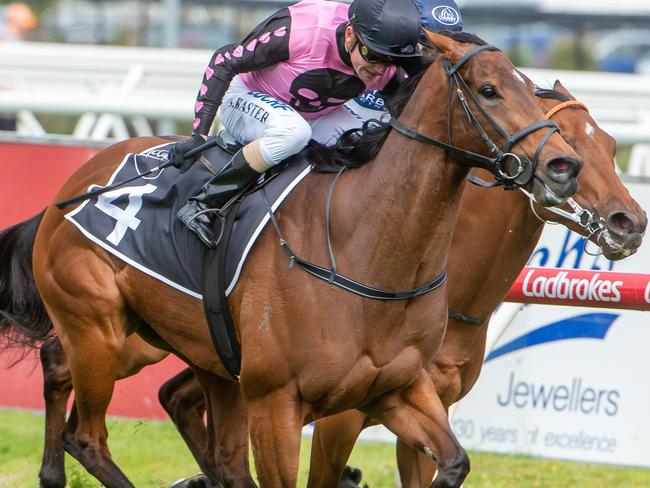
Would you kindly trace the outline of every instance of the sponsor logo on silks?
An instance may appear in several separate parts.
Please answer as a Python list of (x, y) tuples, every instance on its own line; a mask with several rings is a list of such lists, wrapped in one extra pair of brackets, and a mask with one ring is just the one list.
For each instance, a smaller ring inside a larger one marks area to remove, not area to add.
[(441, 5), (433, 8), (432, 13), (433, 18), (439, 22), (445, 25), (456, 25), (460, 20), (460, 15), (453, 7), (449, 6)]
[[(528, 272), (523, 280), (522, 293), (528, 297), (567, 299), (571, 300), (575, 299), (580, 300), (608, 302), (621, 302), (621, 294), (619, 287), (623, 285), (623, 281), (613, 281), (605, 279), (599, 279), (600, 273), (595, 273), (591, 279), (567, 278), (568, 273), (563, 271), (552, 277), (540, 276), (533, 278), (535, 271), (534, 269)], [(646, 299), (649, 291), (646, 287)]]
[(612, 313), (587, 313), (546, 325), (527, 333), (493, 350), (485, 359), (486, 363), (503, 355), (538, 345), (565, 340), (578, 339), (604, 339), (609, 329), (620, 315)]
[(278, 109), (294, 111), (291, 107), (269, 95), (261, 92), (249, 91), (248, 94), (257, 99), (269, 105), (274, 109)]
[(354, 99), (361, 106), (373, 110), (381, 111), (385, 110), (385, 104), (384, 100), (379, 91), (375, 89), (376, 90), (371, 90), (364, 93), (360, 96)]

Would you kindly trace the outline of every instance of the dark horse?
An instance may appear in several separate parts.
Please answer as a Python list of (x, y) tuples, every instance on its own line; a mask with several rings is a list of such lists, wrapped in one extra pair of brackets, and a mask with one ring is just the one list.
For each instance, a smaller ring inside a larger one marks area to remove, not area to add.
[[(43, 215), (34, 246), (33, 271), (40, 294), (67, 355), (76, 394), (77, 422), (65, 437), (65, 449), (107, 486), (133, 486), (110, 458), (104, 418), (127, 335), (135, 331), (152, 336), (189, 361), (205, 391), (209, 408), (215, 401), (221, 408), (208, 410), (208, 443), (218, 442), (226, 418), (247, 417), (259, 480), (263, 486), (295, 486), (301, 427), (305, 422), (355, 407), (388, 426), (401, 440), (438, 462), (439, 475), (433, 486), (459, 486), (469, 470), (469, 460), (450, 430), (443, 405), (436, 398), (434, 386), (424, 368), (437, 352), (443, 339), (447, 313), (445, 287), (407, 301), (370, 301), (313, 279), (295, 267), (290, 269), (272, 231), (261, 234), (230, 301), (242, 350), (241, 385), (234, 383), (214, 354), (200, 302), (163, 285), (108, 254), (82, 236), (54, 206)], [(456, 213), (468, 168), (436, 148), (393, 131), (372, 164), (342, 175), (332, 207), (332, 244), (337, 253), (338, 266), (364, 282), (391, 289), (411, 289), (444, 271)], [(581, 162), (559, 135), (537, 130), (544, 114), (536, 104), (530, 84), (524, 83), (503, 54), (432, 34), (431, 40), (440, 53), (421, 79), (398, 120), (422, 134), (444, 140), (447, 129), (465, 150), (489, 154), (494, 145), (483, 146), (474, 133), (479, 121), (489, 124), (483, 134), (499, 141), (509, 133), (518, 136), (507, 145), (538, 164), (527, 187), (542, 205), (558, 204), (574, 192)], [(286, 237), (300, 257), (316, 262), (327, 263), (323, 219), (308, 210), (323, 205), (332, 176), (313, 174), (296, 189), (277, 216)], [(61, 201), (84, 191), (91, 183), (105, 181), (126, 152), (135, 152), (163, 141), (144, 137), (112, 146), (91, 160), (66, 183), (56, 198)], [(439, 89), (463, 72), (465, 98), (472, 92), (482, 106), (479, 115), (468, 122), (468, 111)], [(228, 454), (242, 458), (248, 442), (244, 432), (239, 439), (229, 438)], [(253, 486), (251, 478), (240, 483), (235, 486)]]

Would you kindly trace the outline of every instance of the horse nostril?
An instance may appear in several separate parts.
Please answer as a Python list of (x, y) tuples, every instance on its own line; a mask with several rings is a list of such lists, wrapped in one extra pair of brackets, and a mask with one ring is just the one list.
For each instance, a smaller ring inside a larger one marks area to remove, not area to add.
[(610, 214), (608, 218), (608, 226), (615, 232), (619, 234), (629, 234), (634, 232), (635, 222), (634, 218), (629, 214), (625, 212), (621, 211)]
[(576, 176), (579, 172), (582, 166), (582, 162), (569, 158), (553, 158), (548, 164), (549, 168), (558, 175), (565, 175)]
[(554, 159), (550, 164), (551, 168), (555, 171), (559, 173), (567, 173), (570, 167), (570, 162), (566, 160), (560, 159)]

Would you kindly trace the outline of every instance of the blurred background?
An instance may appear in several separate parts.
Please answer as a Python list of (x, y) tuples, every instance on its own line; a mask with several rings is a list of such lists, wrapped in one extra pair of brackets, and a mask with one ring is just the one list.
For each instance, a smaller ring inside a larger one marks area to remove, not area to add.
[[(67, 177), (106, 145), (129, 137), (156, 134), (190, 134), (194, 101), (206, 66), (214, 50), (244, 37), (255, 24), (291, 2), (272, 0), (26, 0), (22, 2), (0, 1), (0, 183), (0, 230), (29, 217), (49, 204)], [(541, 87), (550, 88), (557, 78), (579, 99), (587, 104), (597, 123), (618, 141), (617, 164), (631, 192), (644, 208), (650, 207), (650, 19), (650, 0), (458, 0), (466, 31), (472, 32), (507, 52), (518, 66)], [(566, 454), (541, 447), (531, 454), (592, 462), (650, 467), (650, 429), (646, 420), (650, 393), (629, 376), (620, 423), (587, 415), (568, 418), (574, 427), (608, 436), (622, 447), (616, 452)], [(590, 359), (575, 360), (576, 342), (560, 352), (550, 346), (537, 363), (518, 358), (511, 370), (518, 374), (527, 363), (536, 384), (561, 381), (547, 377), (550, 363), (563, 370), (569, 385), (577, 373), (595, 383), (608, 381), (607, 363), (627, 365), (630, 344), (648, 344), (647, 316), (636, 312), (624, 338), (617, 347), (619, 363), (612, 359), (609, 342), (581, 346), (592, 349)], [(141, 418), (167, 418), (157, 400), (157, 385), (183, 367), (181, 361), (171, 358), (119, 383), (109, 414)], [(7, 408), (42, 410), (41, 377), (36, 358), (5, 370), (16, 358), (0, 353), (0, 413)], [(558, 257), (552, 266), (611, 270), (614, 264), (599, 256), (587, 255), (579, 237), (562, 228), (542, 240), (544, 254)], [(510, 373), (488, 366), (480, 382), (484, 392), (494, 392)], [(454, 422), (479, 422), (486, 403), (479, 387), (476, 399)], [(647, 271), (650, 253), (643, 252), (617, 266), (620, 271)], [(578, 483), (536, 484), (517, 481), (507, 486), (604, 486), (583, 480), (581, 470)], [(508, 419), (519, 423), (521, 409), (510, 409), (486, 420), (486, 425)], [(1, 457), (8, 449), (0, 437), (0, 486), (3, 469), (14, 479), (15, 472)], [(541, 312), (536, 308), (532, 314), (541, 325), (557, 319), (558, 312)], [(542, 419), (553, 433), (566, 420), (559, 414)], [(540, 415), (532, 410), (520, 425), (536, 425)], [(38, 460), (25, 467), (25, 479), (33, 480)], [(650, 357), (646, 353), (633, 359), (646, 361), (637, 371), (650, 369)], [(610, 486), (648, 486), (647, 482), (632, 483), (627, 481)], [(460, 439), (471, 448), (486, 449), (465, 437)], [(498, 452), (519, 452), (511, 446), (497, 447)], [(545, 469), (536, 464), (532, 471), (543, 474)], [(642, 475), (650, 479), (647, 468)]]
[[(558, 0), (459, 0), (459, 4), (467, 30), (508, 51), (517, 65), (530, 67), (650, 73), (650, 3), (645, 0), (629, 0), (624, 3), (599, 0), (574, 0), (570, 2)], [(200, 48), (213, 49), (241, 38), (256, 24), (274, 11), (291, 3), (281, 0), (240, 0), (236, 1), (202, 0), (30, 0), (22, 2), (0, 2), (0, 39), (124, 46)]]
[[(22, 2), (0, 2), (0, 129), (15, 130), (24, 135), (53, 134), (70, 134), (79, 138), (116, 139), (147, 133), (188, 133), (194, 95), (211, 51), (242, 38), (253, 26), (274, 11), (291, 3), (281, 0), (26, 0)], [(600, 0), (459, 0), (465, 28), (508, 52), (516, 65), (523, 68), (650, 75), (650, 3), (646, 0), (629, 0), (625, 3)], [(596, 84), (629, 94), (629, 86), (641, 83), (628, 77), (608, 78), (579, 77), (579, 82), (573, 81), (573, 75), (566, 75), (561, 78), (578, 95), (588, 91), (586, 102), (592, 104), (596, 114), (605, 112), (604, 122), (630, 121), (630, 115), (603, 108), (586, 86)], [(119, 113), (123, 120), (83, 116), (85, 108), (94, 114)], [(553, 73), (537, 73), (542, 82), (552, 83)], [(633, 128), (634, 134), (647, 132), (637, 124)], [(645, 115), (635, 115), (633, 122), (645, 121)], [(625, 135), (624, 139), (640, 139), (635, 135)]]

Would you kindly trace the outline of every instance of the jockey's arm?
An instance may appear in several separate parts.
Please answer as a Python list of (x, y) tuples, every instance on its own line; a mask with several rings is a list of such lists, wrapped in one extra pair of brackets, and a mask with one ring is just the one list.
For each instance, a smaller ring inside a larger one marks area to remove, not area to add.
[[(204, 75), (195, 106), (195, 118), (193, 128), (194, 133), (206, 136), (208, 134), (224, 95), (235, 75), (248, 72), (259, 70), (289, 59), (289, 31), (291, 24), (290, 12), (286, 9), (282, 9), (258, 25), (241, 43), (227, 45), (217, 50), (212, 57)], [(283, 30), (287, 33), (282, 36), (272, 34)]]

